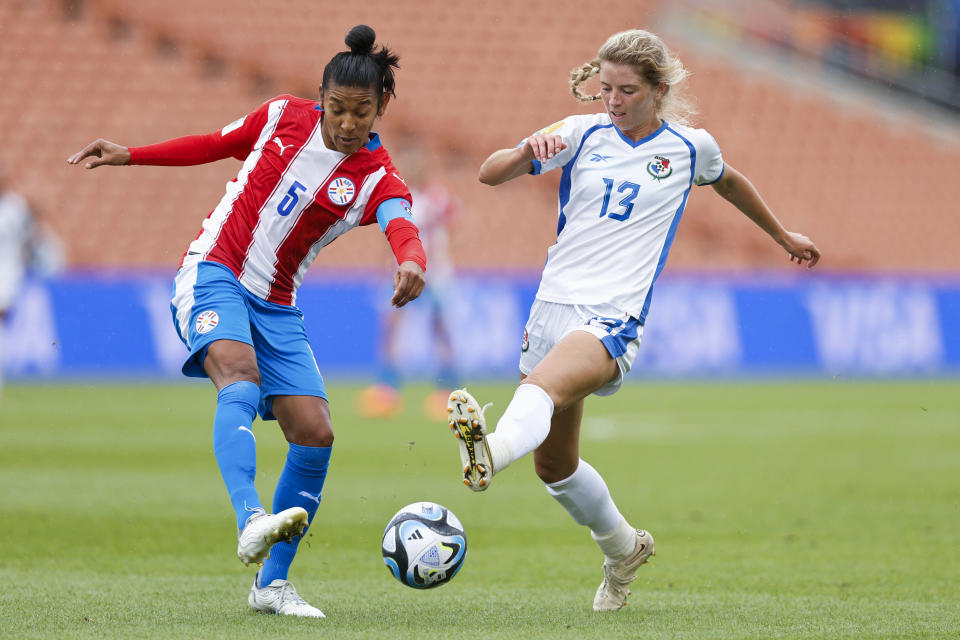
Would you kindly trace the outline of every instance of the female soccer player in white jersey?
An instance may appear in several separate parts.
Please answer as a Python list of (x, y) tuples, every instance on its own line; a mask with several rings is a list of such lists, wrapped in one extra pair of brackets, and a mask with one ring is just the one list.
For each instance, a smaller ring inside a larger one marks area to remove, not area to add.
[[(190, 166), (232, 156), (243, 161), (241, 170), (184, 255), (175, 282), (171, 307), (175, 326), (191, 353), (182, 369), (187, 376), (209, 377), (218, 390), (213, 439), (215, 456), (235, 510), (239, 534), (238, 555), (243, 564), (262, 563), (247, 600), (256, 611), (321, 618), (323, 613), (303, 600), (286, 578), (300, 539), (319, 506), (333, 439), (325, 387), (305, 334), (301, 313), (295, 306), (296, 292), (309, 266), (322, 248), (353, 227), (379, 222), (398, 260), (392, 302), (397, 308), (418, 297), (424, 286), (425, 255), (410, 213), (411, 195), (372, 128), (393, 94), (398, 57), (382, 45), (375, 50), (375, 32), (360, 24), (345, 37), (350, 51), (338, 53), (324, 68), (319, 103), (283, 94), (213, 134), (180, 138), (154, 145), (130, 149), (99, 139), (68, 159), (72, 165), (93, 157), (84, 166), (141, 164)], [(264, 420), (277, 419), (290, 447), (274, 496), (272, 515), (264, 509), (255, 488), (256, 452), (252, 423), (258, 412)]]
[[(536, 472), (552, 495), (579, 524), (587, 526), (604, 555), (604, 577), (592, 605), (596, 611), (618, 610), (624, 605), (637, 569), (654, 553), (654, 539), (647, 531), (632, 528), (620, 513), (599, 473), (579, 456), (579, 435), (584, 399), (588, 394), (609, 395), (617, 391), (636, 356), (650, 303), (653, 284), (662, 269), (692, 186), (710, 185), (779, 243), (795, 261), (815, 265), (821, 253), (807, 237), (785, 230), (744, 175), (723, 162), (718, 145), (706, 130), (686, 127), (676, 89), (688, 73), (654, 33), (632, 29), (609, 37), (594, 60), (571, 72), (571, 90), (580, 101), (603, 100), (604, 113), (571, 116), (530, 136), (518, 147), (496, 151), (480, 167), (480, 181), (495, 186), (522, 175), (560, 169), (558, 240), (549, 250), (539, 289), (525, 329), (519, 370), (525, 376), (493, 433), (486, 434), (482, 408), (465, 390), (454, 391), (449, 400), (450, 427), (459, 439), (464, 482), (475, 491), (487, 489), (493, 476), (524, 455), (533, 452)], [(579, 84), (598, 73), (600, 95), (583, 96)]]

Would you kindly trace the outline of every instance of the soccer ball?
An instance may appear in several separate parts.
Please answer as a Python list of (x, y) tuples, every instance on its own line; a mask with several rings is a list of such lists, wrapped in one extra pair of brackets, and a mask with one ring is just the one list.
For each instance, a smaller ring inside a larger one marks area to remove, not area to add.
[(420, 589), (432, 588), (450, 581), (459, 570), (464, 562), (467, 546), (466, 534), (458, 518), (443, 506), (429, 502), (420, 502), (405, 506), (396, 513), (387, 525), (382, 540), (382, 553), (385, 564), (396, 579), (407, 586)]

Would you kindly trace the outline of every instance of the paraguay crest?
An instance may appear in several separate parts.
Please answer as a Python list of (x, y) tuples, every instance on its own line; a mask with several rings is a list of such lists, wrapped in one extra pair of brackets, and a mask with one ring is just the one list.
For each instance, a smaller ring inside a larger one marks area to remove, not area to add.
[(217, 313), (213, 310), (207, 310), (202, 312), (197, 316), (196, 323), (196, 330), (198, 334), (205, 334), (216, 328), (219, 323), (219, 318)]
[(329, 198), (335, 205), (346, 205), (353, 199), (355, 192), (355, 187), (353, 182), (349, 179), (345, 177), (340, 177), (331, 181), (328, 187), (327, 192)]
[(668, 158), (658, 155), (653, 157), (655, 159), (647, 164), (647, 171), (653, 178), (655, 180), (659, 182), (668, 177), (672, 174), (673, 168), (670, 166), (671, 162)]

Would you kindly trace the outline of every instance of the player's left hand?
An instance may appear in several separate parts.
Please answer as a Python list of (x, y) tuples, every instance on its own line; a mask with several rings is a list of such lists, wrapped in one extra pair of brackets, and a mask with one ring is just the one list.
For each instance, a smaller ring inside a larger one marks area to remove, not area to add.
[(804, 261), (807, 261), (807, 268), (811, 268), (817, 264), (821, 255), (820, 251), (812, 241), (803, 234), (792, 232), (787, 232), (781, 243), (783, 247), (790, 255), (791, 262), (796, 261), (798, 265), (802, 265)]
[(408, 260), (400, 264), (395, 274), (394, 281), (394, 293), (391, 304), (398, 308), (415, 299), (421, 294), (425, 286), (425, 281), (424, 272), (420, 265), (413, 261)]

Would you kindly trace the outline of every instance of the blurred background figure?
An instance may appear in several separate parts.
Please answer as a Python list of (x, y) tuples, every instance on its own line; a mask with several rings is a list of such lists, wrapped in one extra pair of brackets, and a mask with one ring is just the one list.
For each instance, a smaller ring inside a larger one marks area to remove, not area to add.
[(50, 229), (37, 218), (25, 197), (11, 188), (5, 169), (0, 165), (0, 393), (3, 388), (4, 377), (3, 373), (5, 328), (11, 312), (15, 306), (28, 270), (33, 269), (40, 275), (52, 275), (61, 270), (63, 265), (62, 245)]
[(404, 406), (400, 389), (404, 377), (401, 348), (405, 326), (410, 320), (428, 323), (434, 366), (427, 376), (433, 388), (424, 400), (423, 411), (429, 418), (439, 420), (446, 418), (447, 398), (451, 390), (460, 386), (453, 346), (453, 309), (455, 274), (455, 263), (451, 249), (451, 235), (462, 208), (461, 200), (437, 177), (438, 164), (414, 135), (406, 135), (395, 160), (411, 191), (414, 216), (428, 259), (427, 285), (419, 300), (402, 310), (382, 306), (379, 310), (380, 339), (376, 382), (358, 395), (358, 412), (365, 417), (388, 417), (398, 414)]

